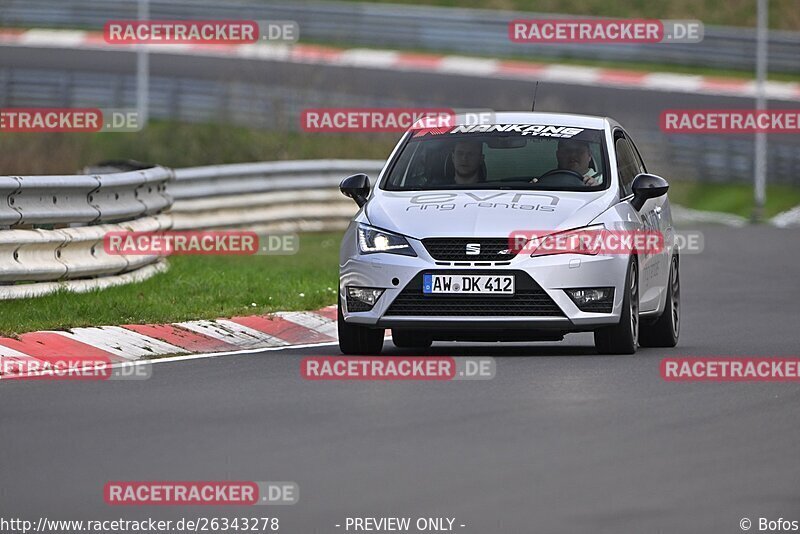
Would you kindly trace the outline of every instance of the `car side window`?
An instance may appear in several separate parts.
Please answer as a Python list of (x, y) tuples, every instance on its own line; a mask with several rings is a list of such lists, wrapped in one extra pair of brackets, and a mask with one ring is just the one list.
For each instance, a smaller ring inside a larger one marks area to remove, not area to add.
[(624, 197), (632, 194), (632, 183), (635, 177), (640, 173), (639, 164), (629, 143), (620, 133), (616, 138), (615, 143), (615, 147), (620, 185), (622, 191), (621, 196)]
[(628, 141), (633, 155), (639, 169), (639, 173), (646, 173), (647, 171), (638, 149), (635, 144), (634, 140), (630, 136), (626, 136)]

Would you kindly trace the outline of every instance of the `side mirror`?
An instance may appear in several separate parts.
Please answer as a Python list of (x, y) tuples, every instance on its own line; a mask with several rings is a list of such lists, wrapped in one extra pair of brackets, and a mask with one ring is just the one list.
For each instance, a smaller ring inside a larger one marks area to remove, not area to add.
[(667, 193), (669, 186), (668, 182), (660, 176), (643, 173), (637, 175), (634, 179), (632, 185), (634, 196), (630, 203), (638, 212), (648, 199), (659, 197)]
[(359, 207), (363, 206), (366, 202), (370, 191), (370, 182), (368, 176), (365, 174), (355, 174), (344, 179), (340, 184), (340, 190), (342, 194), (352, 199), (357, 203)]

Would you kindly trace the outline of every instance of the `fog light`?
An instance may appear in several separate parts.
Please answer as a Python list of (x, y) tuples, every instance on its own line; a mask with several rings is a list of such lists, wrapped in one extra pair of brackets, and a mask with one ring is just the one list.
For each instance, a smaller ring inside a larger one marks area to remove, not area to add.
[(586, 288), (566, 289), (565, 291), (575, 304), (581, 311), (589, 312), (610, 313), (613, 307), (614, 287), (607, 287), (605, 288)]
[(384, 291), (384, 289), (373, 288), (355, 287), (347, 286), (347, 307), (349, 312), (370, 311)]

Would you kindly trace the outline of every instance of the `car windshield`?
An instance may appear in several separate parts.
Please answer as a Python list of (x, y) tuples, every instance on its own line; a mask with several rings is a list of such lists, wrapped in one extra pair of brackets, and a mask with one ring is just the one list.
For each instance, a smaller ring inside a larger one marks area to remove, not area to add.
[(504, 189), (594, 191), (607, 187), (603, 131), (551, 125), (482, 125), (478, 126), (456, 126), (445, 131), (432, 129), (413, 131), (381, 187), (390, 191), (408, 191), (454, 189)]

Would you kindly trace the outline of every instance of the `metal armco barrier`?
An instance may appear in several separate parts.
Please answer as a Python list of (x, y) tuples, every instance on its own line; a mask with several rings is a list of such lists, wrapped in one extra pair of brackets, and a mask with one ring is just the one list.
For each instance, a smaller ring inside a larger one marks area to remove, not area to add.
[(171, 206), (171, 199), (166, 193), (167, 181), (173, 176), (167, 175), (165, 180), (165, 169), (161, 167), (151, 169), (121, 173), (117, 175), (95, 175), (101, 185), (89, 195), (89, 201), (101, 214), (100, 221), (127, 220), (144, 214), (149, 215), (157, 213)]
[(320, 188), (336, 188), (341, 180), (348, 173), (364, 172), (376, 176), (385, 162), (379, 160), (301, 160), (293, 161), (265, 162), (197, 167), (175, 170), (175, 181), (169, 185), (169, 193), (176, 201), (197, 198), (266, 192)]
[(172, 170), (162, 167), (155, 167), (144, 170), (96, 175), (58, 176), (14, 176), (0, 177), (0, 195), (5, 199), (0, 210), (0, 225), (12, 228), (26, 226), (93, 224), (130, 220), (146, 215), (158, 213), (171, 205), (171, 200), (166, 193), (166, 182), (174, 176)]
[(165, 259), (154, 255), (109, 255), (104, 251), (103, 238), (108, 231), (154, 232), (173, 229), (178, 230), (244, 227), (262, 231), (301, 231), (338, 229), (344, 227), (357, 209), (354, 203), (340, 194), (337, 186), (341, 179), (350, 174), (365, 172), (376, 178), (383, 165), (381, 160), (310, 160), (209, 166), (174, 170), (161, 167), (125, 172), (70, 176), (0, 177), (0, 193), (8, 200), (0, 206), (0, 272), (0, 300), (41, 296), (61, 290), (81, 292), (143, 280), (166, 269)]
[[(564, 17), (551, 14), (421, 6), (340, 2), (329, 2), (234, 0), (150, 0), (151, 19), (226, 19), (293, 20), (299, 23), (301, 40), (340, 42), (369, 46), (392, 47), (491, 55), (523, 55), (527, 57), (574, 58), (666, 63), (749, 70), (754, 67), (755, 31), (749, 28), (706, 27), (703, 41), (699, 43), (644, 44), (584, 46), (575, 43), (557, 44), (521, 44), (509, 42), (507, 26), (514, 19)], [(82, 28), (101, 28), (108, 19), (137, 19), (137, 2), (130, 0), (2, 0), (0, 11), (0, 26), (40, 26)], [(800, 71), (800, 33), (784, 31), (771, 31), (769, 41), (769, 63), (771, 71), (792, 72)]]
[(163, 270), (166, 266), (157, 255), (126, 256), (105, 254), (103, 236), (109, 231), (157, 231), (172, 228), (171, 216), (162, 212), (171, 206), (172, 201), (166, 192), (166, 183), (175, 176), (171, 169), (156, 166), (148, 169), (125, 172), (69, 176), (0, 176), (0, 194), (4, 199), (0, 206), (0, 299), (22, 298), (47, 294), (62, 290), (86, 290), (139, 280)]
[(171, 211), (175, 229), (203, 229), (246, 226), (257, 231), (284, 230), (312, 230), (337, 229), (345, 226), (357, 210), (355, 203), (339, 194), (338, 185), (342, 178), (355, 173), (366, 173), (376, 180), (384, 162), (380, 160), (309, 160), (301, 161), (269, 162), (200, 167), (176, 170), (176, 179), (169, 187), (169, 192), (176, 199)]
[[(168, 213), (118, 224), (86, 226), (51, 230), (41, 229), (20, 229), (0, 231), (0, 282), (41, 281), (66, 280), (118, 274), (140, 268), (158, 260), (158, 256), (132, 255), (107, 255), (103, 247), (103, 237), (109, 231), (159, 231), (171, 228), (171, 219)], [(1, 293), (5, 286), (0, 286)]]

